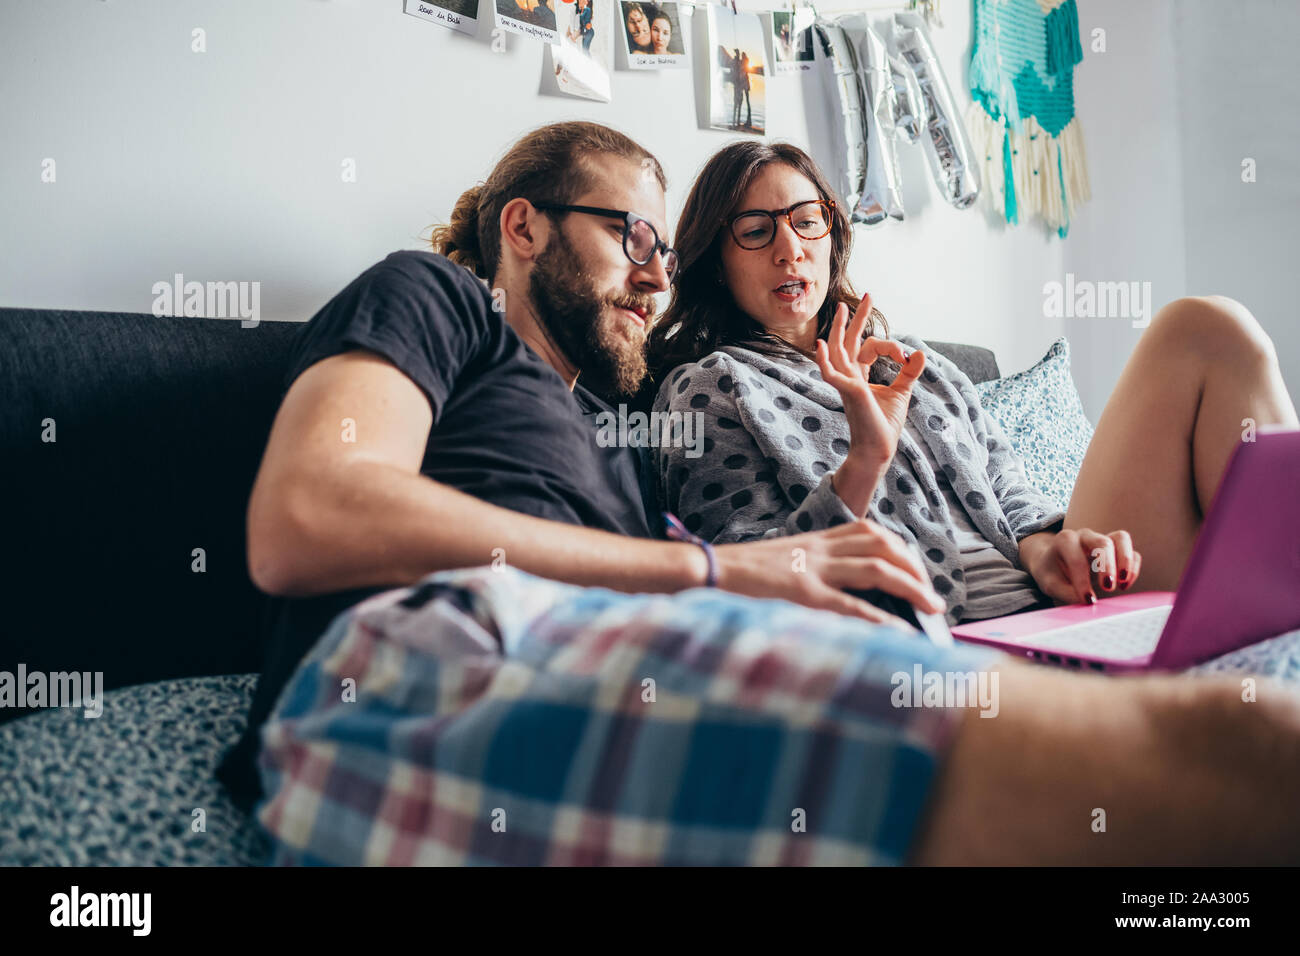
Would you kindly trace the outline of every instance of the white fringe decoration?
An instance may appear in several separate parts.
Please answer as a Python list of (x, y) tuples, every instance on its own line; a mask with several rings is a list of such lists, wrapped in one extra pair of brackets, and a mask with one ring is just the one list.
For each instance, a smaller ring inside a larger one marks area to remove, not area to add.
[[(1078, 117), (1073, 117), (1056, 139), (1045, 132), (1032, 115), (1023, 119), (1024, 133), (1016, 133), (991, 117), (978, 102), (972, 102), (965, 116), (984, 178), (986, 202), (1005, 220), (1005, 196), (1003, 138), (1009, 136), (1017, 221), (1023, 223), (1037, 213), (1058, 232), (1070, 224), (1074, 210), (1091, 196), (1084, 140)], [(1062, 199), (1062, 180), (1064, 184), (1064, 203)]]

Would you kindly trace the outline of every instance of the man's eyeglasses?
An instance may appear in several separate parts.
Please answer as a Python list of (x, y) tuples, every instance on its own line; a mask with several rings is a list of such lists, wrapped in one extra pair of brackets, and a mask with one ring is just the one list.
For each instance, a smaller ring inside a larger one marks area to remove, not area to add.
[(657, 251), (662, 255), (662, 262), (670, 283), (675, 279), (679, 264), (677, 252), (661, 240), (652, 224), (647, 220), (629, 211), (576, 205), (533, 203), (535, 209), (563, 212), (578, 212), (623, 220), (622, 244), (625, 255), (636, 265), (647, 265)]
[(832, 228), (835, 203), (829, 200), (817, 200), (798, 203), (781, 210), (749, 210), (723, 221), (729, 226), (733, 238), (740, 247), (749, 250), (762, 249), (771, 243), (775, 238), (778, 217), (785, 217), (797, 235), (808, 240), (820, 239), (828, 234)]

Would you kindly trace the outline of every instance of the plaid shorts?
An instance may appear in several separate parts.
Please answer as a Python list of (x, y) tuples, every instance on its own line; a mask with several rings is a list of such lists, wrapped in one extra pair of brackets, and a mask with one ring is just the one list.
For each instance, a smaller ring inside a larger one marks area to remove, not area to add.
[(337, 617), (285, 687), (263, 731), (259, 766), (267, 796), (255, 812), (275, 843), (271, 862), (280, 864), (405, 865), (410, 864), (643, 865), (897, 864), (905, 860), (935, 773), (965, 708), (919, 705), (898, 690), (900, 674), (977, 672), (1001, 656), (980, 646), (942, 648), (909, 633), (781, 601), (745, 598), (709, 588), (670, 595), (634, 595), (557, 583), (507, 568), (434, 573), (414, 586), (379, 593)]

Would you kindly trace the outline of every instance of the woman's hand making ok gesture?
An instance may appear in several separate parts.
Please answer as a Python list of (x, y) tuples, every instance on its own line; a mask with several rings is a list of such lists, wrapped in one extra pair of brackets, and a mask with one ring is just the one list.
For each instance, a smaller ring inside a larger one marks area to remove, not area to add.
[[(816, 357), (823, 379), (838, 390), (842, 398), (850, 432), (850, 449), (846, 459), (831, 479), (837, 494), (854, 513), (865, 516), (874, 490), (894, 456), (907, 413), (913, 384), (924, 369), (925, 357), (918, 349), (905, 357), (902, 347), (892, 340), (871, 337), (861, 340), (871, 312), (871, 296), (865, 294), (850, 322), (846, 304), (839, 304), (827, 339), (816, 342)], [(881, 356), (889, 357), (902, 366), (894, 381), (887, 386), (868, 382), (869, 368)]]

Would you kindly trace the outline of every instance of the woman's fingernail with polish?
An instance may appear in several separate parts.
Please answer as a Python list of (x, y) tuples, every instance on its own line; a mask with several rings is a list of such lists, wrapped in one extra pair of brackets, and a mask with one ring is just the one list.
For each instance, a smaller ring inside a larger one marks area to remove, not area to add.
[(1104, 589), (1109, 591), (1113, 589), (1114, 583), (1112, 579), (1109, 575), (1105, 575), (1102, 580), (1102, 585)]
[(1097, 599), (1094, 593), (1089, 592), (1086, 597), (1086, 603), (1089, 605), (1093, 605), (1096, 603)]
[(1118, 573), (1118, 579), (1120, 583), (1125, 582), (1128, 576), (1128, 572), (1127, 569), (1120, 569)]

